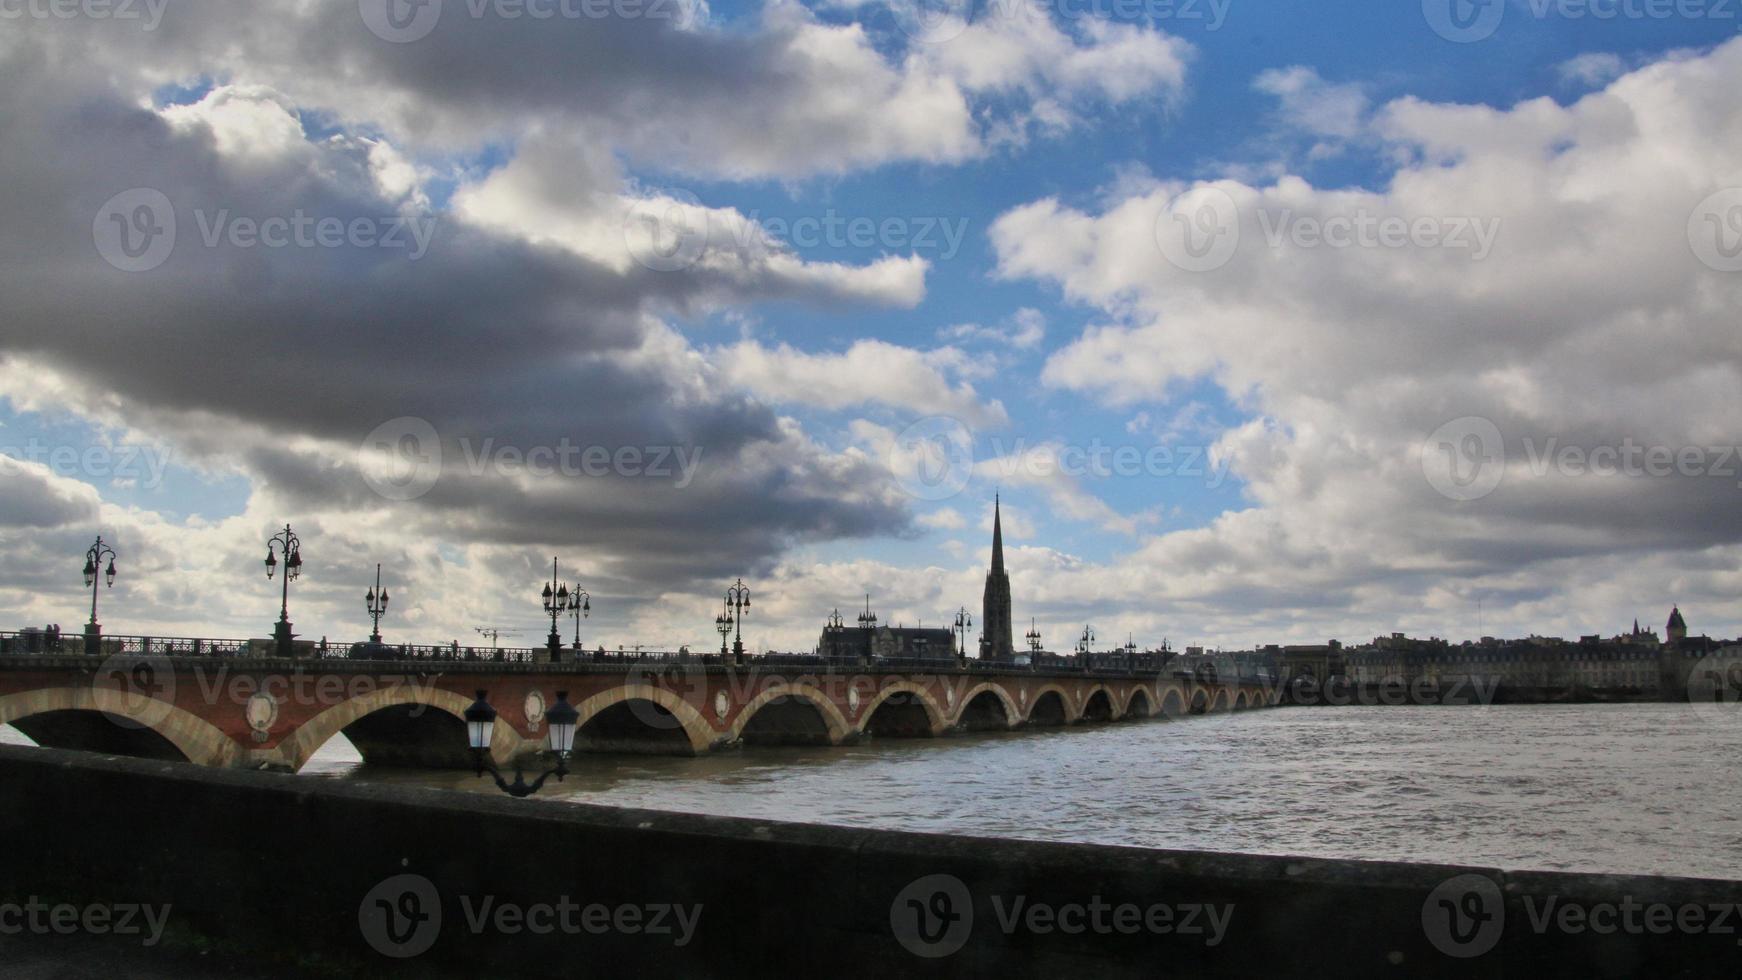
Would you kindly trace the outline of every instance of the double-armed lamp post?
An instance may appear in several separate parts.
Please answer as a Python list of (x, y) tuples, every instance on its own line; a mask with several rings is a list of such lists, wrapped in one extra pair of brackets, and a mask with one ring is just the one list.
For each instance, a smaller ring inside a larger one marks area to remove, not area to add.
[[(114, 562), (116, 554), (102, 539), (99, 534), (94, 545), (87, 551), (87, 560), (83, 571), (85, 585), (92, 589), (91, 616), (85, 630), (85, 649), (88, 654), (100, 653), (101, 629), (97, 615), (100, 572), (107, 586), (112, 588), (116, 573)], [(106, 570), (101, 567), (106, 558), (107, 562)]]
[(958, 637), (957, 657), (959, 661), (965, 664), (967, 658), (966, 637), (968, 629), (973, 626), (971, 617), (965, 607), (960, 607), (954, 623), (955, 631)]
[(517, 798), (525, 798), (538, 792), (553, 774), (560, 782), (568, 773), (566, 763), (572, 753), (580, 713), (568, 702), (568, 691), (558, 691), (555, 704), (544, 714), (547, 727), (547, 751), (556, 757), (556, 765), (528, 784), (518, 761), (515, 766), (515, 777), (512, 783), (505, 780), (490, 755), (497, 712), (488, 702), (486, 690), (478, 690), (476, 701), (464, 711), (469, 746), (474, 758), (476, 775), (480, 777), (488, 770), (502, 791)]
[(566, 614), (572, 614), (575, 618), (575, 650), (580, 648), (579, 631), (581, 618), (590, 616), (590, 595), (577, 587), (572, 593), (566, 584), (558, 581), (558, 560), (553, 558), (551, 581), (543, 587), (542, 596), (544, 612), (551, 617), (551, 628), (547, 641), (550, 662), (561, 662), (563, 644), (559, 628), (559, 619)]
[(387, 609), (389, 598), (387, 591), (381, 586), (381, 564), (378, 563), (375, 585), (366, 595), (366, 608), (372, 620), (373, 625), (370, 643), (378, 646), (382, 641), (379, 625), (381, 619)]
[(287, 523), (284, 530), (270, 538), (268, 544), (268, 554), (264, 562), (269, 580), (273, 578), (279, 565), (278, 555), (282, 553), (284, 567), (281, 600), (281, 615), (274, 632), (278, 655), (285, 658), (293, 656), (293, 643), (294, 635), (288, 616), (288, 584), (299, 577), (302, 561), (300, 554), (300, 541)]
[[(725, 624), (732, 626), (735, 631), (732, 652), (734, 663), (741, 666), (744, 661), (744, 648), (742, 642), (742, 621), (751, 606), (750, 592), (740, 577), (735, 585), (728, 588), (725, 594), (726, 617)], [(724, 655), (724, 641), (722, 651)]]

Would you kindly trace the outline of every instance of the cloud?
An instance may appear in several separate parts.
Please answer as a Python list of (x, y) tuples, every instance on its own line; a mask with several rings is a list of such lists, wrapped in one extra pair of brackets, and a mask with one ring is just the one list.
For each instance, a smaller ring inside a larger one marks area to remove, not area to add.
[[(1742, 109), (1712, 94), (1742, 84), (1742, 41), (1705, 54), (1648, 65), (1565, 107), (1542, 98), (1504, 109), (1399, 99), (1378, 110), (1371, 123), (1396, 171), (1376, 190), (1320, 188), (1292, 175), (1258, 187), (1234, 179), (1142, 189), (1089, 213), (1047, 198), (1010, 209), (990, 229), (1001, 277), (1046, 282), (1106, 316), (1048, 359), (1043, 383), (1115, 406), (1153, 407), (1193, 381), (1214, 381), (1249, 419), (1219, 436), (1214, 450), (1244, 483), (1249, 505), (1201, 528), (1159, 535), (1113, 566), (1150, 594), (1280, 624), (1279, 611), (1328, 624), (1375, 615), (1451, 629), (1486, 595), (1492, 624), (1510, 603), (1515, 624), (1631, 621), (1633, 600), (1666, 606), (1674, 590), (1717, 586), (1676, 567), (1710, 568), (1738, 552), (1735, 479), (1569, 473), (1532, 463), (1547, 447), (1727, 447), (1742, 424), (1733, 397), (1742, 366), (1731, 311), (1742, 301), (1742, 279), (1716, 269), (1699, 215), (1715, 193), (1742, 182)], [(1437, 493), (1423, 473), (1431, 433), (1465, 416), (1492, 420), (1504, 437), (1505, 479), (1490, 496), (1461, 502)], [(1206, 268), (1157, 240), (1219, 198), (1233, 220), (1210, 229), (1239, 244)], [(1438, 235), (1338, 246), (1299, 231), (1364, 219), (1418, 222)], [(1480, 226), (1498, 232), (1484, 258), (1475, 240)], [(1608, 574), (1638, 591), (1601, 585)]]
[(976, 341), (1011, 347), (1021, 350), (1030, 350), (1039, 346), (1044, 339), (1046, 331), (1046, 318), (1040, 311), (1032, 308), (1022, 308), (998, 325), (988, 326), (975, 323), (954, 324), (938, 332), (941, 338), (954, 341)]
[(860, 340), (840, 354), (809, 354), (784, 344), (770, 349), (752, 340), (715, 350), (712, 355), (725, 379), (769, 402), (810, 405), (835, 410), (878, 404), (917, 416), (938, 415), (953, 417), (971, 426), (1004, 426), (1009, 420), (1001, 401), (983, 401), (970, 383), (949, 380), (972, 368), (969, 356), (954, 348), (923, 351), (878, 340)]
[(1368, 98), (1359, 84), (1326, 82), (1312, 67), (1292, 66), (1287, 68), (1265, 70), (1254, 79), (1253, 88), (1275, 96), (1280, 100), (1283, 118), (1288, 125), (1311, 134), (1347, 139), (1356, 136), (1362, 128), (1369, 104)]

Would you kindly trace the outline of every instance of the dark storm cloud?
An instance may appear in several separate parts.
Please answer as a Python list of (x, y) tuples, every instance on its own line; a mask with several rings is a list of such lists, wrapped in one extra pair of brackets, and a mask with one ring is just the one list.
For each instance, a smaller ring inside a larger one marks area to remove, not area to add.
[[(426, 495), (398, 506), (405, 522), (451, 541), (589, 546), (620, 575), (655, 591), (767, 561), (795, 541), (901, 530), (908, 515), (885, 491), (886, 474), (860, 460), (826, 459), (755, 400), (726, 390), (692, 349), (644, 317), (648, 306), (682, 307), (704, 291), (754, 297), (756, 286), (713, 281), (706, 271), (621, 273), (561, 250), (511, 240), (382, 195), (371, 176), (366, 145), (343, 139), (220, 153), (218, 135), (201, 125), (177, 127), (99, 84), (83, 83), (37, 50), (14, 50), (4, 61), (0, 130), (8, 180), (0, 183), (0, 355), (62, 371), (81, 389), (115, 400), (126, 423), (170, 437), (187, 458), (226, 457), (236, 461), (287, 509), (371, 510), (393, 505), (369, 489), (350, 457), (377, 425), (408, 415), (428, 422), (443, 443), (443, 476)], [(622, 473), (526, 480), (496, 465), (467, 472), (467, 456), (488, 445), (520, 451), (560, 445), (681, 449), (700, 461), (691, 479)], [(297, 216), (387, 222), (403, 218), (435, 222), (426, 252), (376, 246), (246, 247), (218, 229), (227, 221)], [(121, 271), (96, 247), (92, 223), (112, 196), (137, 187), (161, 192), (175, 210), (175, 247), (161, 265), (144, 272)]]

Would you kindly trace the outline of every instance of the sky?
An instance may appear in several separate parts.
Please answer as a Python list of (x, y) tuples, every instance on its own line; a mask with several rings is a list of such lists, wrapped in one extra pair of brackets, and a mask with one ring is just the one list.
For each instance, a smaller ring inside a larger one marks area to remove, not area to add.
[(0, 629), (84, 622), (83, 555), (98, 532), (120, 555), (99, 613), (111, 634), (268, 636), (281, 594), (262, 566), (270, 536), (291, 525), (306, 564), (289, 597), (298, 634), (349, 641), (368, 634), (363, 595), (383, 565), (389, 642), (472, 643), (487, 625), (542, 643), (541, 587), (552, 575), (592, 596), (585, 645), (709, 648), (724, 589), (741, 578), (753, 594), (743, 639), (753, 649), (809, 650), (831, 609), (932, 626), (979, 613), (995, 497), (1000, 498), (1018, 636), (1035, 623), (1050, 649), (1067, 649), (1092, 625), (1099, 646), (1361, 641), (1394, 631), (1449, 637), (1612, 634), (1683, 608), (1693, 633), (1742, 633), (1742, 334), (1742, 11), (1718, 0), (1444, 0), (1356, 5), (1228, 0), (767, 0), (433, 0), (29, 2), (0, 3)]

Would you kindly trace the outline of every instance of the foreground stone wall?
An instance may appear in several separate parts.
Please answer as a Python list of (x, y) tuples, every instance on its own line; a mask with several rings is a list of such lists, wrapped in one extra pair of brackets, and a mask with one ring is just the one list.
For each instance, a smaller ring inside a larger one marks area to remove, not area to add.
[(1737, 974), (1742, 948), (1707, 917), (1708, 932), (1593, 931), (1568, 925), (1565, 908), (1716, 908), (1742, 900), (1742, 884), (1714, 881), (1499, 872), (1490, 869), (1165, 851), (901, 833), (604, 808), (0, 746), (0, 902), (169, 903), (168, 942), (209, 946), (260, 971), (293, 968), (386, 975), (933, 976), (1712, 976)]

